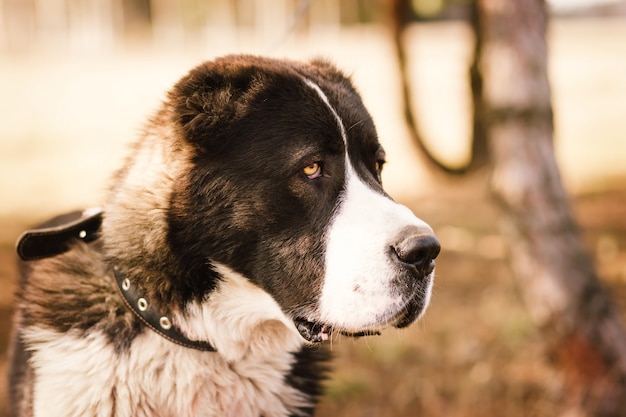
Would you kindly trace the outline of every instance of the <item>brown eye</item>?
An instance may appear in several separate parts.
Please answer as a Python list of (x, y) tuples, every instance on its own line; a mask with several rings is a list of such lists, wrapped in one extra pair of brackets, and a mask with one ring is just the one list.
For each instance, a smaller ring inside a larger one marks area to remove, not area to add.
[(303, 169), (303, 173), (310, 179), (315, 179), (321, 176), (322, 172), (321, 165), (318, 161), (307, 166)]
[(380, 175), (382, 171), (383, 166), (385, 162), (386, 161), (380, 160), (375, 162), (375, 169), (376, 173), (380, 176)]

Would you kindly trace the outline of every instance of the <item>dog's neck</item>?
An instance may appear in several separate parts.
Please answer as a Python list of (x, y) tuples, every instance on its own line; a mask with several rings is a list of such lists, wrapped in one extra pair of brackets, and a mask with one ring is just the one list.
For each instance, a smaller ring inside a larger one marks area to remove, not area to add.
[(207, 340), (229, 363), (253, 357), (265, 358), (280, 352), (294, 352), (299, 350), (306, 342), (300, 335), (291, 319), (286, 316), (271, 296), (244, 277), (224, 265), (216, 265), (216, 270), (222, 277), (217, 287), (204, 302), (190, 302), (184, 312), (173, 314), (173, 323), (188, 337), (193, 340)]
[[(168, 126), (167, 120), (169, 113), (164, 109), (155, 118), (140, 139), (134, 146), (134, 155), (116, 175), (104, 208), (105, 213), (102, 225), (102, 240), (104, 244), (104, 255), (107, 262), (118, 267), (161, 309), (169, 313), (181, 308), (184, 298), (179, 287), (171, 281), (180, 275), (179, 263), (167, 244), (169, 201), (171, 191), (181, 176), (190, 157), (191, 150), (175, 139), (175, 133)], [(161, 140), (167, 136), (171, 140)], [(184, 284), (185, 280), (181, 277), (180, 281)]]
[(183, 312), (169, 316), (157, 310), (147, 298), (142, 297), (134, 283), (123, 275), (119, 268), (114, 268), (114, 274), (120, 293), (128, 308), (136, 314), (150, 329), (171, 342), (185, 347), (202, 351), (219, 352), (228, 363), (256, 357), (263, 358), (281, 352), (292, 352), (300, 349), (305, 342), (298, 332), (292, 320), (286, 317), (274, 300), (267, 294), (244, 277), (224, 266), (219, 265), (215, 267), (222, 278), (216, 290), (203, 302), (191, 302)]
[(202, 351), (215, 351), (214, 347), (206, 341), (197, 341), (188, 339), (177, 327), (173, 325), (171, 318), (165, 313), (159, 310), (149, 299), (144, 297), (135, 283), (124, 275), (124, 273), (117, 266), (113, 266), (113, 272), (119, 293), (124, 301), (129, 310), (133, 312), (145, 325), (162, 337), (181, 346)]

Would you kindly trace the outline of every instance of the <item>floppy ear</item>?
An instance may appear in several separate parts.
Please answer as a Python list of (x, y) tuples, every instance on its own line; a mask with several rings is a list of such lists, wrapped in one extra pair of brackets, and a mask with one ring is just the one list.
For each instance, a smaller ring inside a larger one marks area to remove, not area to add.
[(226, 57), (215, 61), (203, 63), (192, 70), (175, 85), (168, 95), (168, 100), (174, 111), (174, 120), (182, 131), (186, 140), (195, 145), (201, 146), (206, 145), (208, 140), (217, 140), (226, 127), (236, 125), (237, 121), (244, 117), (249, 108), (246, 104), (250, 102), (262, 89), (268, 74), (259, 65), (255, 65), (255, 60), (251, 57)]

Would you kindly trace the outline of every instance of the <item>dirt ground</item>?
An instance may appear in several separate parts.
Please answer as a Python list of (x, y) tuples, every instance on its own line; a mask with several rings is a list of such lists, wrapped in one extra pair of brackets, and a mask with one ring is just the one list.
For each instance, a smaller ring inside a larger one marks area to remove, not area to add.
[[(431, 306), (424, 320), (403, 331), (388, 330), (381, 336), (354, 340), (342, 337), (333, 340), (334, 368), (317, 416), (384, 417), (423, 416), (470, 417), (487, 416), (528, 417), (553, 417), (561, 411), (563, 396), (559, 374), (544, 357), (542, 339), (527, 315), (505, 260), (505, 244), (499, 237), (497, 227), (497, 211), (490, 202), (479, 178), (449, 187), (449, 192), (420, 201), (407, 201), (417, 214), (431, 223), (441, 238), (444, 250), (438, 260), (436, 284)], [(594, 255), (603, 280), (619, 303), (626, 308), (626, 188), (578, 196), (572, 201), (588, 248)], [(0, 296), (0, 373), (6, 370), (7, 341), (12, 309), (12, 292), (16, 275), (13, 243), (22, 225), (7, 218), (0, 218), (0, 286), (3, 290)], [(1, 381), (0, 406), (4, 401), (6, 383)]]

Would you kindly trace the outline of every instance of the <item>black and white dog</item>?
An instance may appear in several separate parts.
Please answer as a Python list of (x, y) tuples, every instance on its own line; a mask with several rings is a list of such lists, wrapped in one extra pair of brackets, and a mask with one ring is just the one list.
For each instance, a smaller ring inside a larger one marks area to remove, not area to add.
[(103, 209), (65, 216), (24, 235), (17, 247), (24, 260), (19, 288), (10, 380), (11, 416), (162, 416), (188, 417), (193, 416), (311, 416), (325, 371), (327, 354), (324, 342), (335, 332), (356, 336), (377, 333), (386, 326), (404, 327), (419, 318), (429, 302), (439, 244), (430, 227), (384, 193), (380, 178), (385, 157), (371, 118), (350, 80), (329, 63), (319, 60), (302, 63), (248, 56), (230, 56), (198, 66), (176, 84), (117, 174)]

